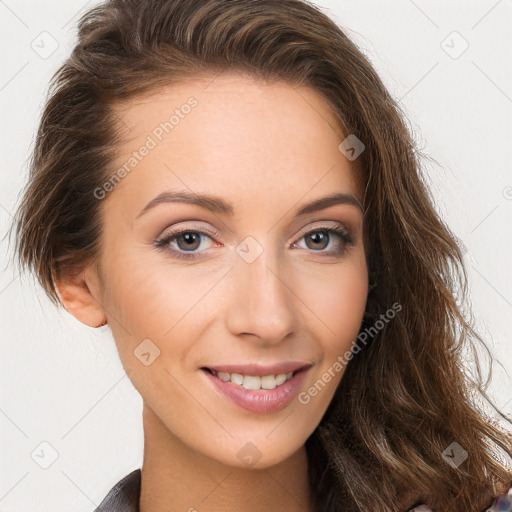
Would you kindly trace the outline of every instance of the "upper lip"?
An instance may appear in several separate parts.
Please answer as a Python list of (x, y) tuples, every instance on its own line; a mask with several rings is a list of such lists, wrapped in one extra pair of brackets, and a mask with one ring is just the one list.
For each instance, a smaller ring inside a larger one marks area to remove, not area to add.
[(216, 372), (237, 373), (245, 375), (257, 376), (261, 376), (283, 374), (309, 368), (313, 363), (305, 362), (290, 361), (288, 362), (281, 362), (265, 366), (257, 364), (235, 364), (223, 365), (207, 366), (203, 367)]

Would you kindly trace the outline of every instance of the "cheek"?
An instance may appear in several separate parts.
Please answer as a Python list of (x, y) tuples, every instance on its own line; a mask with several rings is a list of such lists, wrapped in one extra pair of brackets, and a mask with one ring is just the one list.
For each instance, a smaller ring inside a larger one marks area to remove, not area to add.
[[(109, 277), (110, 287), (109, 307), (118, 322), (130, 333), (145, 335), (164, 331), (172, 327), (174, 314), (178, 308), (179, 302), (177, 298), (180, 292), (171, 294), (170, 290), (179, 288), (176, 283), (156, 269), (149, 269), (140, 260), (138, 265), (130, 265), (125, 268), (120, 264), (114, 267)], [(172, 304), (173, 298), (177, 304)]]
[(201, 331), (218, 308), (218, 303), (212, 302), (211, 291), (222, 276), (222, 272), (202, 269), (200, 266), (179, 268), (162, 262), (157, 262), (142, 253), (118, 250), (111, 253), (108, 278), (108, 295), (105, 305), (112, 318), (111, 327), (121, 357), (127, 369), (139, 363), (132, 357), (134, 352), (143, 340), (149, 339), (161, 352), (160, 364), (171, 352), (173, 356), (173, 365), (184, 367), (189, 353), (193, 346), (189, 341), (199, 338)]
[(105, 266), (108, 270), (107, 278), (108, 284), (108, 293), (106, 306), (127, 331), (144, 335), (146, 330), (152, 333), (162, 335), (172, 327), (179, 317), (183, 316), (188, 300), (189, 292), (195, 290), (195, 285), (183, 281), (183, 273), (155, 257), (150, 248), (124, 247), (113, 244), (109, 249), (107, 262)]
[(306, 387), (298, 396), (298, 403), (307, 410), (306, 416), (317, 419), (323, 416), (333, 398), (337, 388), (352, 357), (351, 351), (353, 343), (358, 337), (365, 308), (367, 295), (367, 279), (366, 272), (347, 268), (332, 275), (330, 279), (323, 281), (323, 287), (315, 287), (315, 291), (309, 294), (317, 328), (316, 337), (321, 348), (322, 358)]
[(357, 337), (365, 309), (368, 289), (368, 279), (365, 265), (341, 265), (333, 268), (333, 272), (323, 272), (314, 277), (310, 276), (302, 285), (303, 292), (301, 296), (307, 298), (304, 302), (316, 318), (321, 330), (325, 335), (321, 336), (328, 345), (325, 349), (336, 350), (341, 349)]
[(298, 402), (316, 411), (316, 414), (323, 414), (330, 402), (350, 360), (347, 356), (350, 352), (359, 333), (365, 309), (368, 289), (368, 280), (366, 266), (363, 259), (357, 259), (349, 264), (333, 267), (332, 273), (323, 273), (317, 276), (316, 286), (308, 286), (307, 303), (316, 318), (314, 322), (318, 326), (315, 335), (321, 348), (322, 357), (311, 383)]

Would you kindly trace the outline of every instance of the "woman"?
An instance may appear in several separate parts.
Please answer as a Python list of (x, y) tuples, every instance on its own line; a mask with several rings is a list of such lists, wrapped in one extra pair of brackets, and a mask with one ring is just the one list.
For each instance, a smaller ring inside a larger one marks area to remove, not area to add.
[(481, 340), (458, 306), (466, 296), (466, 275), (459, 245), (434, 209), (421, 175), (420, 158), (398, 107), (365, 57), (334, 23), (311, 4), (298, 0), (110, 0), (88, 12), (79, 23), (79, 43), (55, 77), (38, 133), (30, 180), (17, 214), (17, 248), (21, 264), (34, 270), (49, 297), (91, 328), (109, 323), (124, 368), (143, 399), (144, 465), (117, 484), (97, 510), (160, 511), (166, 510), (379, 511), (483, 511), (502, 493), (493, 510), (511, 510), (512, 471), (497, 451), (512, 454), (512, 436), (503, 426), (482, 413), (477, 397), (487, 398), (482, 385), (463, 371), (462, 350)]

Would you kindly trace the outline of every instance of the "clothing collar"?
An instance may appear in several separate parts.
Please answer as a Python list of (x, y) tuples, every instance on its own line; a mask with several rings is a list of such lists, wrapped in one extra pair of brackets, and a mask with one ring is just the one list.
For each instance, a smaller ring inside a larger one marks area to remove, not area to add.
[(141, 470), (140, 468), (133, 471), (118, 482), (109, 492), (94, 512), (139, 512), (139, 504), (141, 484)]
[[(118, 482), (110, 491), (94, 512), (139, 512), (139, 504), (141, 485), (141, 469), (140, 468), (131, 472)], [(486, 509), (486, 512), (512, 512), (512, 486), (507, 494), (500, 494), (494, 500), (491, 508)], [(431, 512), (431, 508), (423, 504), (409, 510), (412, 512)]]

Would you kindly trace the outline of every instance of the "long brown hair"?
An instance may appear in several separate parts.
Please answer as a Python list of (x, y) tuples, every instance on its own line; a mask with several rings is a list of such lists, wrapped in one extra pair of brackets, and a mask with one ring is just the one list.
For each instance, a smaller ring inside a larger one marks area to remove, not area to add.
[[(257, 77), (310, 87), (327, 99), (346, 136), (352, 134), (366, 146), (357, 161), (364, 186), (365, 239), (370, 277), (375, 286), (371, 289), (361, 331), (374, 327), (381, 315), (397, 302), (401, 307), (399, 314), (374, 332), (349, 363), (332, 402), (316, 430), (306, 442), (310, 483), (318, 511), (398, 512), (425, 499), (439, 511), (476, 511), (490, 504), (491, 497), (511, 484), (512, 473), (502, 455), (512, 453), (512, 436), (502, 425), (506, 419), (487, 396), (476, 353), (477, 344), (486, 345), (474, 330), (467, 311), (467, 276), (460, 244), (436, 212), (422, 173), (422, 156), (407, 128), (405, 117), (364, 55), (336, 24), (312, 4), (301, 0), (110, 0), (88, 11), (79, 22), (78, 41), (71, 55), (53, 76), (50, 91), (42, 116), (31, 161), (31, 174), (16, 216), (16, 249), (20, 265), (31, 269), (54, 304), (59, 304), (53, 278), (94, 259), (99, 254), (101, 200), (92, 192), (110, 179), (119, 128), (113, 106), (145, 92), (195, 76), (213, 76), (229, 68)], [(452, 446), (468, 456), (461, 464), (449, 464), (444, 452)], [(466, 349), (475, 354), (476, 376), (464, 368), (463, 354)], [(487, 401), (500, 418), (501, 424), (483, 412), (482, 401)]]

